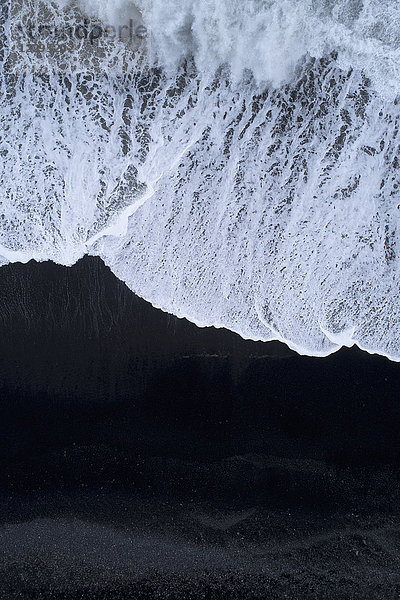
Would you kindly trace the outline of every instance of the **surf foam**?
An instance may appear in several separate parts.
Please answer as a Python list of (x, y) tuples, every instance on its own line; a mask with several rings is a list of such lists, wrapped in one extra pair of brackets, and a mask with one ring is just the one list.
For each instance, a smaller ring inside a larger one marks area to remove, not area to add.
[[(1, 207), (0, 252), (3, 261), (36, 259), (71, 264), (86, 252), (99, 255), (132, 290), (158, 307), (203, 325), (225, 326), (246, 338), (283, 341), (301, 353), (322, 356), (352, 343), (400, 361), (399, 298), (399, 107), (399, 10), (396, 2), (322, 1), (191, 2), (174, 0), (130, 3), (91, 2), (80, 5), (87, 17), (117, 24), (132, 16), (142, 19), (149, 32), (145, 69), (138, 53), (126, 54), (115, 70), (101, 70), (101, 63), (93, 62), (92, 69), (43, 69), (43, 59), (20, 45), (11, 71), (6, 48), (1, 79)], [(60, 0), (56, 6), (35, 0), (29, 7), (39, 16), (44, 4), (58, 22), (71, 7)], [(10, 41), (14, 16), (4, 15), (4, 34)], [(120, 58), (122, 49), (114, 46), (111, 52)]]

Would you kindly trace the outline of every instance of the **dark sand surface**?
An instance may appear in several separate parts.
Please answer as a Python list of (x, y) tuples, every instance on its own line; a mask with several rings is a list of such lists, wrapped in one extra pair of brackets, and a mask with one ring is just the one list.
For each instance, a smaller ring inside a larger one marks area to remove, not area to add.
[(252, 343), (224, 330), (203, 329), (159, 311), (133, 295), (97, 258), (86, 258), (70, 269), (50, 263), (6, 266), (0, 270), (0, 598), (63, 599), (197, 598), (212, 599), (400, 599), (400, 549), (399, 472), (400, 430), (399, 365), (356, 349), (344, 349), (326, 359), (301, 358), (279, 343)]
[(320, 514), (302, 510), (269, 508), (258, 505), (242, 508), (173, 500), (132, 495), (103, 489), (98, 491), (64, 492), (58, 499), (51, 494), (28, 499), (13, 498), (22, 514), (0, 527), (2, 598), (233, 598), (237, 599), (298, 598), (322, 599), (375, 598), (399, 598), (400, 519), (394, 515), (364, 514), (353, 511)]

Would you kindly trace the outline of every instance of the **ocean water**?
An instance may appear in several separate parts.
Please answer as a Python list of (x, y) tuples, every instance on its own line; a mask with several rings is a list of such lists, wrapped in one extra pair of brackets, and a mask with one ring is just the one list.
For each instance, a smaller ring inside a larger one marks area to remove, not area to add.
[(65, 1), (15, 0), (2, 3), (0, 102), (0, 266), (10, 261), (49, 260), (70, 266), (86, 253), (100, 256), (113, 272), (140, 296), (160, 308), (202, 326), (226, 327), (249, 339), (283, 341), (301, 354), (324, 356), (353, 343), (366, 350), (400, 361), (399, 245), (400, 7), (397, 0), (248, 0), (145, 0), (139, 1), (83, 0), (77, 4)]

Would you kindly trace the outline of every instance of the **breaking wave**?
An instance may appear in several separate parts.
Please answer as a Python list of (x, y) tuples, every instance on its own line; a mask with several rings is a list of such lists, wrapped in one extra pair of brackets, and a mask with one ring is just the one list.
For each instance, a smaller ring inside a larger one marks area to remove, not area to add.
[[(251, 0), (245, 3), (234, 0), (139, 0), (134, 6), (130, 1), (82, 0), (80, 7), (62, 0), (47, 3), (33, 0), (3, 6), (0, 105), (1, 124), (0, 265), (8, 261), (48, 260), (70, 265), (85, 253), (98, 254), (133, 291), (156, 306), (204, 326), (226, 327), (249, 339), (280, 339), (302, 354), (324, 356), (345, 345), (357, 345), (400, 361), (399, 244), (400, 9), (396, 0), (282, 0)], [(132, 22), (147, 36), (109, 41), (106, 32), (132, 33)], [(70, 26), (71, 37), (55, 38), (61, 27)]]

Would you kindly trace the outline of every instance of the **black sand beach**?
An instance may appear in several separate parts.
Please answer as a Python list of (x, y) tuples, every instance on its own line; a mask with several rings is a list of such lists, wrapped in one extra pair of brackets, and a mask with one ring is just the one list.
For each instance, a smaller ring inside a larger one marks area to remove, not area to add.
[(86, 257), (70, 269), (49, 263), (13, 264), (0, 270), (0, 599), (190, 599), (381, 599), (400, 598), (400, 519), (399, 502), (400, 408), (399, 387), (400, 365), (352, 347), (324, 359), (300, 357), (280, 343), (255, 343), (223, 330), (203, 329), (157, 310), (131, 293), (97, 258)]

